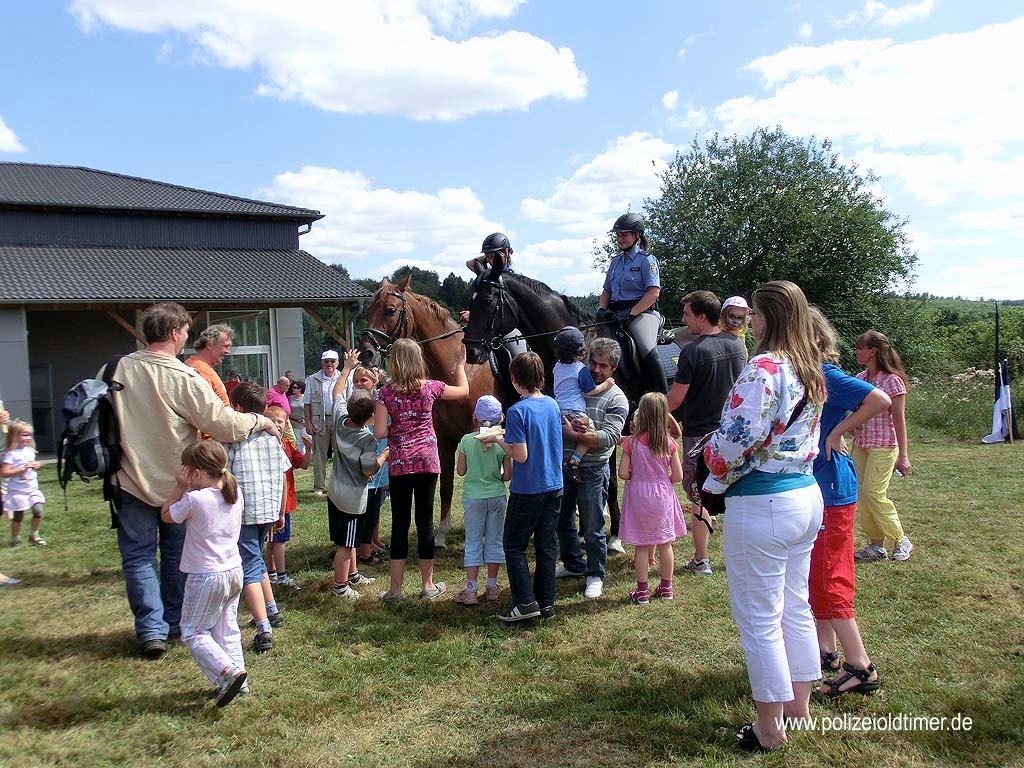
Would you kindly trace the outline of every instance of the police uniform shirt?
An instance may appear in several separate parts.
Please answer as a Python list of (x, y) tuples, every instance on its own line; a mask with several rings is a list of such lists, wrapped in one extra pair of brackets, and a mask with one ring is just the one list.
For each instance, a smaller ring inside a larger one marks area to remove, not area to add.
[(653, 255), (635, 246), (628, 252), (621, 252), (612, 259), (607, 272), (603, 289), (609, 291), (611, 302), (639, 300), (650, 287), (660, 287), (660, 278), (657, 260)]

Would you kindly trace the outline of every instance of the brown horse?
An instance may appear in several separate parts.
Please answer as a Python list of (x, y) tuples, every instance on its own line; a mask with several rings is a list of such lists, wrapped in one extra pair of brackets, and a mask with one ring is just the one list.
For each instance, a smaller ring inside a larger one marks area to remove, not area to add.
[[(462, 330), (447, 310), (432, 300), (408, 290), (411, 274), (398, 284), (394, 284), (385, 278), (373, 296), (367, 310), (367, 327), (362, 344), (365, 349), (373, 349), (386, 357), (394, 340), (398, 338), (410, 338), (420, 342), (430, 378), (454, 384), (455, 365), (462, 353)], [(441, 467), (440, 481), (441, 521), (435, 537), (435, 546), (444, 547), (449, 529), (454, 483), (454, 474), (457, 445), (462, 437), (473, 430), (473, 408), (478, 396), (495, 393), (495, 383), (489, 364), (466, 365), (470, 391), (469, 399), (453, 401), (437, 401), (434, 406), (433, 417)]]

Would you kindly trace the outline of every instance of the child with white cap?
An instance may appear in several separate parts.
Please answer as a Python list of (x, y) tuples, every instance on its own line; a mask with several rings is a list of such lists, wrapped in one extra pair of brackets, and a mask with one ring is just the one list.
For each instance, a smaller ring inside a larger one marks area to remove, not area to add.
[[(553, 367), (553, 384), (554, 396), (563, 417), (571, 423), (575, 419), (587, 424), (588, 420), (585, 397), (602, 394), (616, 383), (610, 375), (601, 385), (595, 383), (588, 366), (583, 361), (586, 349), (585, 338), (577, 327), (565, 326), (557, 332), (554, 339), (557, 361)], [(578, 443), (571, 457), (565, 462), (565, 469), (576, 483), (582, 482), (582, 477), (579, 473), (580, 462), (588, 451), (588, 447)]]
[(478, 438), (482, 434), (496, 434), (503, 418), (501, 403), (493, 395), (483, 395), (478, 399), (474, 409), (474, 420), (479, 430), (465, 435), (458, 446), (456, 471), (464, 478), (463, 499), (465, 534), (464, 564), (467, 576), (467, 586), (453, 598), (455, 602), (464, 605), (478, 604), (478, 574), (480, 566), (486, 563), (487, 577), (483, 600), (494, 601), (501, 595), (496, 581), (499, 567), (505, 563), (503, 533), (506, 499), (505, 483), (511, 478), (511, 459), (499, 445), (481, 442)]
[(720, 330), (736, 335), (746, 341), (746, 330), (749, 320), (750, 308), (744, 297), (738, 295), (727, 298), (723, 303), (719, 323)]

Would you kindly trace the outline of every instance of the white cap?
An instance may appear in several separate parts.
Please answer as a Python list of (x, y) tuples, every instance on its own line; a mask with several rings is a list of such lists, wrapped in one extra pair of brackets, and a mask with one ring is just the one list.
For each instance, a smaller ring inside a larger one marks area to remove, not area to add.
[(749, 311), (750, 307), (744, 297), (740, 296), (733, 296), (728, 298), (723, 302), (722, 309), (732, 306), (740, 307)]
[(334, 350), (327, 350), (322, 353), (321, 358), (322, 361), (327, 360), (333, 360), (337, 361), (339, 358), (338, 352)]

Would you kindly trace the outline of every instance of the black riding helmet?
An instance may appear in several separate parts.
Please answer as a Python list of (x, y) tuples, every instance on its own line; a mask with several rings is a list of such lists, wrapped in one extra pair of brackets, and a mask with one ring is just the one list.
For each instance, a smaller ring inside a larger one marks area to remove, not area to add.
[(500, 232), (495, 232), (485, 238), (481, 247), (481, 253), (489, 253), (501, 251), (512, 248), (506, 235)]
[(623, 232), (628, 232), (633, 233), (639, 237), (644, 234), (644, 227), (640, 215), (635, 213), (627, 213), (617, 218), (610, 233), (617, 234)]

